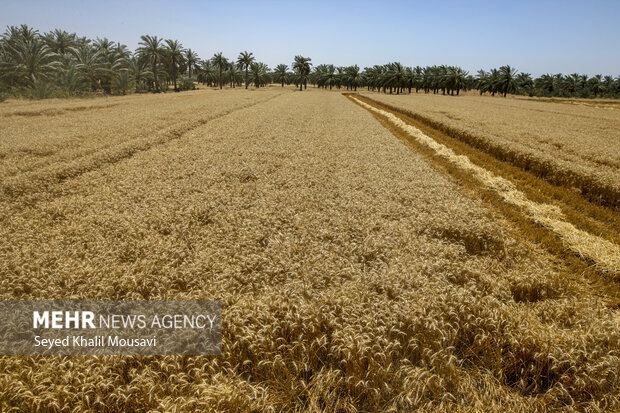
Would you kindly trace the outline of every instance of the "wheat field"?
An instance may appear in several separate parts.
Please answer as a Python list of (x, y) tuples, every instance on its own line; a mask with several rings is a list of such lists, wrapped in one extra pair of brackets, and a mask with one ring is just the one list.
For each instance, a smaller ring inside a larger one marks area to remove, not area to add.
[[(566, 277), (567, 264), (542, 246), (521, 235), (520, 228), (392, 134), (370, 112), (338, 93), (277, 87), (257, 90), (200, 90), (186, 93), (83, 100), (15, 101), (0, 105), (0, 299), (221, 299), (223, 303), (223, 355), (198, 357), (164, 356), (0, 356), (0, 412), (171, 411), (309, 412), (442, 411), (460, 412), (611, 411), (620, 409), (620, 309), (580, 277)], [(560, 163), (573, 165), (613, 189), (618, 186), (616, 113), (610, 111), (592, 140), (562, 139), (562, 130), (529, 148)], [(461, 115), (459, 126), (489, 130), (513, 130), (520, 115), (483, 124), (476, 123), (476, 110), (448, 109)], [(421, 97), (370, 97), (417, 111)], [(544, 116), (509, 101), (515, 112)], [(443, 100), (440, 105), (458, 105), (471, 97)], [(586, 118), (591, 108), (565, 106)]]
[(420, 93), (397, 95), (363, 92), (363, 95), (420, 118), (437, 128), (499, 158), (531, 171), (554, 183), (571, 187), (593, 200), (615, 207), (619, 207), (620, 193), (620, 109), (611, 105), (597, 107), (591, 102), (587, 106), (578, 101), (560, 104), (517, 98), (501, 99), (497, 97), (469, 95), (461, 96), (456, 99), (445, 99), (445, 96)]

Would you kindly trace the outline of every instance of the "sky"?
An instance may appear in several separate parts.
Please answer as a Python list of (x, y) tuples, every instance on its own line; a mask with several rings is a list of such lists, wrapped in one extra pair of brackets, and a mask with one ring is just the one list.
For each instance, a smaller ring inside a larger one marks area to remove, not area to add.
[(311, 58), (313, 64), (329, 63), (339, 66), (358, 64), (361, 68), (396, 61), (408, 66), (457, 65), (472, 73), (507, 64), (537, 76), (544, 73), (567, 73), (620, 75), (620, 0), (561, 1), (531, 0), (509, 1), (403, 0), (371, 1), (284, 1), (280, 0), (264, 1), (214, 1), (180, 0), (176, 1), (84, 0), (49, 1), (39, 0), (2, 0), (0, 27), (27, 24), (43, 33), (58, 28), (90, 38), (106, 37), (135, 49), (143, 34), (175, 39), (198, 53), (201, 58), (210, 58), (216, 51), (235, 59), (241, 51), (247, 50), (272, 68), (281, 63), (290, 65), (295, 55), (300, 54)]

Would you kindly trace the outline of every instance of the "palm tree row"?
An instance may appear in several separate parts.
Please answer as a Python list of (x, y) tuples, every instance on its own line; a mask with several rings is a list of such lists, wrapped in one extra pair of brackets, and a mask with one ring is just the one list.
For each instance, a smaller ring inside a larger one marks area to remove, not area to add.
[(199, 57), (190, 49), (184, 49), (179, 41), (170, 39), (166, 40), (147, 35), (143, 36), (135, 53), (130, 52), (126, 46), (119, 43), (114, 43), (106, 38), (91, 40), (59, 30), (42, 35), (25, 25), (18, 27), (9, 27), (0, 39), (0, 90), (32, 91), (35, 96), (37, 91), (54, 89), (68, 94), (75, 94), (101, 91), (107, 94), (115, 93), (124, 94), (129, 90), (158, 92), (172, 84), (175, 90), (185, 89), (193, 87), (193, 83), (185, 81), (178, 85), (180, 74), (191, 79), (195, 74)]
[(44, 98), (54, 91), (64, 94), (74, 94), (98, 92), (124, 94), (132, 90), (136, 92), (165, 92), (171, 84), (175, 91), (193, 89), (195, 81), (222, 89), (225, 84), (232, 88), (253, 85), (258, 88), (274, 82), (284, 86), (293, 84), (302, 91), (310, 83), (320, 88), (356, 90), (361, 87), (380, 92), (397, 94), (419, 92), (449, 95), (459, 95), (462, 90), (476, 90), (481, 94), (488, 93), (492, 95), (523, 94), (534, 96), (586, 97), (620, 97), (620, 77), (552, 74), (546, 74), (534, 79), (529, 73), (520, 73), (509, 65), (487, 71), (481, 70), (474, 76), (457, 66), (408, 67), (396, 62), (359, 69), (358, 65), (339, 67), (329, 64), (320, 64), (313, 68), (310, 58), (299, 55), (294, 58), (290, 72), (287, 65), (281, 63), (272, 72), (266, 64), (257, 61), (252, 52), (242, 51), (236, 59), (228, 59), (220, 52), (203, 61), (192, 49), (185, 49), (179, 41), (148, 35), (141, 36), (138, 49), (133, 53), (124, 45), (105, 39), (90, 40), (59, 29), (43, 34), (25, 25), (8, 27), (0, 39), (0, 92), (22, 93)]
[(475, 77), (459, 67), (451, 66), (406, 67), (396, 62), (366, 68), (360, 73), (358, 66), (339, 67), (329, 64), (319, 64), (310, 76), (312, 83), (319, 87), (332, 89), (344, 87), (356, 91), (358, 86), (363, 86), (370, 90), (393, 94), (411, 93), (413, 89), (417, 93), (421, 90), (425, 93), (459, 95), (461, 90), (476, 90), (481, 94), (488, 93), (494, 96), (498, 94), (505, 97), (508, 93), (533, 96), (582, 97), (620, 97), (620, 77), (605, 76), (597, 75), (589, 78), (585, 75), (573, 74), (566, 76), (559, 74), (553, 75), (547, 74), (535, 79), (528, 73), (520, 73), (509, 65), (488, 71), (480, 70)]
[[(162, 92), (172, 85), (175, 91), (194, 88), (194, 81), (221, 88), (227, 83), (234, 88), (244, 80), (246, 89), (252, 84), (260, 88), (274, 80), (286, 84), (298, 83), (294, 73), (288, 71), (288, 65), (279, 65), (273, 72), (263, 63), (257, 61), (251, 52), (242, 51), (235, 62), (216, 52), (211, 59), (201, 60), (193, 50), (184, 48), (178, 40), (164, 39), (149, 35), (141, 36), (138, 49), (133, 53), (124, 45), (105, 39), (91, 40), (60, 30), (43, 34), (23, 24), (19, 27), (10, 26), (0, 38), (0, 92), (7, 91), (29, 94), (36, 97), (47, 97), (53, 91), (71, 95), (96, 92), (124, 94), (131, 90), (138, 92)], [(304, 84), (310, 71), (307, 61), (301, 74)]]

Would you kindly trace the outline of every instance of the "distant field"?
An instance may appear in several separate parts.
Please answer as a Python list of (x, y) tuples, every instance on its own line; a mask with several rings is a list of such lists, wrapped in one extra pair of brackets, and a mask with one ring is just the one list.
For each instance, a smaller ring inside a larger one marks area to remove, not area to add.
[(206, 91), (186, 92), (182, 94), (141, 95), (90, 99), (60, 99), (40, 101), (16, 101), (0, 105), (0, 176), (2, 189), (11, 193), (22, 193), (26, 190), (85, 172), (111, 162), (117, 161), (177, 137), (185, 131), (237, 109), (273, 98), (283, 92), (279, 90), (263, 90), (244, 93), (233, 89), (225, 93)]
[[(223, 299), (223, 355), (211, 357), (0, 357), (0, 411), (144, 411), (337, 412), (384, 411), (517, 412), (574, 410), (609, 411), (620, 408), (620, 309), (613, 302), (613, 290), (596, 289), (540, 243), (530, 241), (514, 223), (396, 137), (368, 111), (338, 93), (315, 90), (294, 93), (291, 88), (267, 88), (256, 91), (230, 90), (83, 100), (3, 103), (0, 108), (0, 299)], [(368, 95), (483, 134), (496, 131), (505, 143), (569, 164), (571, 159), (596, 176), (614, 179), (615, 115), (587, 108), (499, 99)], [(589, 145), (580, 134), (564, 135), (589, 123), (595, 124)], [(580, 150), (599, 160), (598, 168)]]
[(605, 99), (601, 98), (597, 99), (591, 98), (587, 99), (571, 98), (539, 98), (531, 97), (511, 96), (511, 98), (517, 99), (534, 101), (543, 102), (547, 102), (573, 105), (594, 107), (610, 109), (620, 109), (620, 99)]
[(592, 107), (609, 101), (595, 101), (583, 103), (578, 100), (566, 100), (567, 104), (551, 104), (550, 102), (519, 98), (506, 99), (497, 97), (471, 95), (452, 97), (420, 93), (408, 95), (389, 95), (377, 93), (362, 92), (363, 95), (421, 117), (453, 135), (497, 157), (534, 172), (555, 183), (579, 189), (588, 198), (614, 206), (620, 206), (620, 110), (614, 107)]

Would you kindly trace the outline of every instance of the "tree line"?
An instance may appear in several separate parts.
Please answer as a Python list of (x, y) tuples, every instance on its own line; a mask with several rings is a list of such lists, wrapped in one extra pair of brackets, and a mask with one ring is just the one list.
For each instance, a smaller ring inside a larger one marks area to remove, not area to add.
[(447, 66), (407, 67), (397, 62), (387, 64), (366, 67), (362, 72), (357, 65), (345, 67), (337, 67), (323, 64), (316, 66), (311, 77), (313, 82), (319, 87), (332, 89), (334, 87), (355, 90), (360, 87), (392, 94), (419, 92), (439, 94), (459, 95), (462, 90), (475, 90), (482, 94), (500, 95), (506, 97), (507, 93), (541, 97), (568, 97), (591, 98), (599, 97), (616, 98), (620, 97), (620, 77), (596, 75), (591, 77), (574, 73), (569, 75), (555, 74), (545, 74), (535, 79), (528, 73), (520, 73), (514, 68), (508, 65), (488, 71), (479, 70), (475, 76), (456, 66)]
[(596, 75), (591, 77), (575, 73), (569, 75), (547, 74), (535, 78), (508, 65), (487, 71), (481, 70), (474, 75), (456, 66), (408, 67), (396, 62), (361, 69), (357, 65), (341, 67), (330, 64), (319, 64), (313, 68), (310, 58), (299, 55), (295, 57), (291, 65), (279, 64), (273, 70), (246, 51), (241, 52), (236, 59), (229, 59), (220, 52), (207, 59), (201, 59), (192, 49), (187, 49), (177, 40), (148, 35), (141, 36), (138, 48), (132, 52), (124, 45), (104, 38), (90, 39), (58, 29), (42, 34), (26, 25), (8, 27), (0, 39), (0, 96), (23, 95), (38, 98), (98, 93), (123, 95), (127, 93), (178, 91), (194, 89), (197, 82), (212, 87), (263, 87), (269, 84), (294, 85), (302, 90), (310, 84), (320, 88), (356, 90), (361, 87), (371, 90), (395, 94), (419, 92), (449, 95), (459, 95), (461, 91), (477, 90), (481, 94), (501, 95), (514, 94), (554, 97), (620, 97), (620, 77)]

